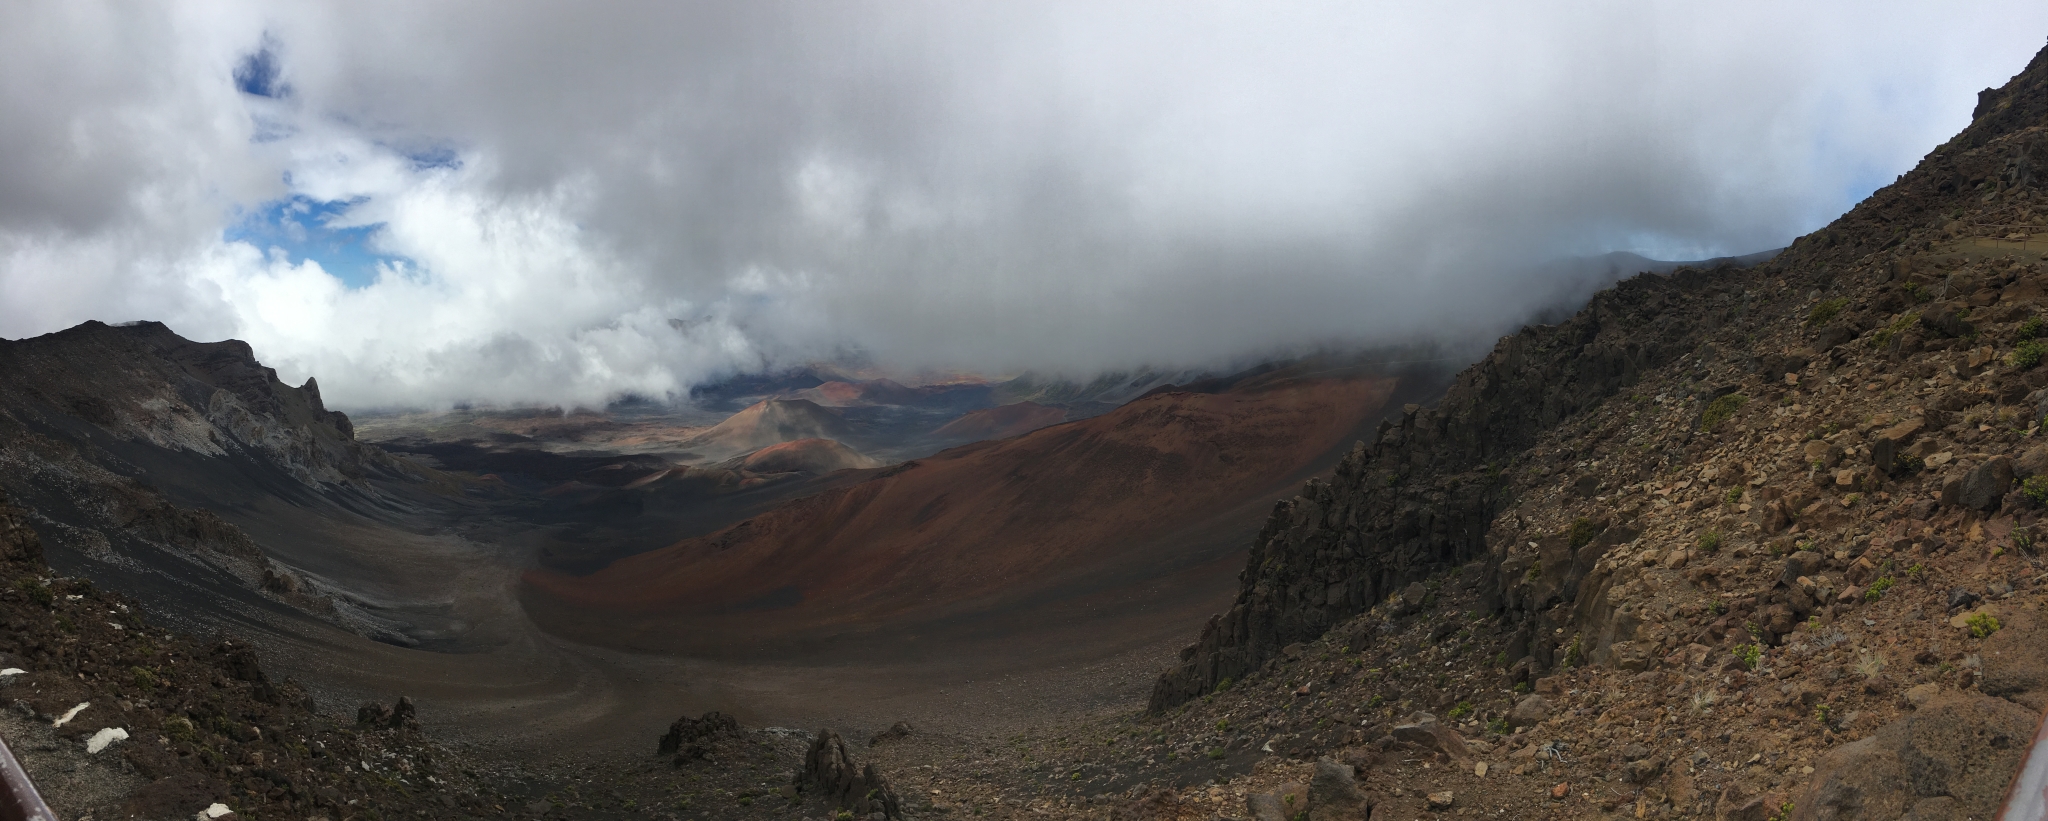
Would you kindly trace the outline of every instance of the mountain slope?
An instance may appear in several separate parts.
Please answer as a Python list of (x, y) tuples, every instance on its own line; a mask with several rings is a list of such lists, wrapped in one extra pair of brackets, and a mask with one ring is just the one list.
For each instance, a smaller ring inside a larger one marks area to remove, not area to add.
[(1257, 390), (1216, 394), (1167, 393), (1140, 400), (1101, 417), (1044, 429), (1013, 439), (967, 446), (899, 466), (870, 481), (804, 499), (714, 534), (627, 559), (585, 578), (529, 573), (529, 610), (545, 625), (587, 641), (643, 648), (707, 649), (747, 637), (778, 640), (967, 610), (987, 610), (997, 603), (1073, 595), (1066, 587), (1116, 585), (1119, 578), (1162, 574), (1212, 556), (1178, 540), (1159, 540), (1272, 490), (1374, 421), (1395, 384), (1386, 377), (1276, 381)]
[(774, 445), (804, 439), (844, 439), (851, 430), (841, 417), (811, 401), (802, 399), (766, 399), (744, 409), (709, 429), (684, 441), (682, 445), (714, 459), (720, 459)]
[[(2048, 154), (2048, 49), (2005, 87), (1982, 95), (1974, 124), (1886, 188), (1762, 266), (1639, 276), (1600, 293), (1573, 318), (1506, 337), (1434, 405), (1409, 414), (1276, 510), (1253, 545), (1236, 600), (1155, 684), (1150, 709), (1167, 727), (1214, 739), (1203, 723), (1294, 699), (1304, 722), (1267, 722), (1305, 758), (1366, 742), (1461, 760), (1506, 743), (1560, 786), (1553, 811), (1588, 816), (1632, 805), (1634, 816), (1992, 817), (2048, 690), (2037, 661), (2048, 642), (2036, 615), (2048, 600), (2028, 551), (2045, 495), (2018, 480), (2048, 474), (2048, 452), (2035, 437), (2048, 403), (2040, 333), (2048, 276), (2031, 244), (2048, 233), (2041, 163)], [(1389, 762), (1383, 777), (1422, 792), (1451, 786), (1444, 778)], [(1431, 711), (1460, 725), (1438, 733), (1412, 711)], [(1390, 812), (1423, 811), (1422, 802), (1382, 796)], [(1221, 697), (1234, 681), (1258, 694)], [(1581, 795), (1580, 778), (1612, 782)]]

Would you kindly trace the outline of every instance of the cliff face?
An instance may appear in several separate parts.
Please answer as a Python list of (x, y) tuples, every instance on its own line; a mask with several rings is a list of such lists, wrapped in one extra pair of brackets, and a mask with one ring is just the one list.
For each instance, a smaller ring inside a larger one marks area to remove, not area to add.
[[(2032, 222), (2048, 221), (2037, 212), (2048, 151), (2048, 50), (2003, 88), (1981, 95), (1974, 124), (1903, 176), (1821, 231), (1802, 238), (1776, 259), (1750, 271), (1681, 269), (1668, 276), (1643, 274), (1598, 294), (1574, 317), (1557, 325), (1530, 327), (1501, 340), (1486, 358), (1464, 371), (1434, 408), (1410, 408), (1400, 425), (1384, 425), (1375, 441), (1358, 445), (1329, 482), (1310, 481), (1299, 497), (1278, 504), (1253, 546), (1234, 606), (1211, 621), (1155, 686), (1149, 706), (1156, 712), (1213, 691), (1220, 682), (1257, 670), (1289, 644), (1311, 640), (1432, 573), (1467, 563), (1489, 578), (1487, 604), (1521, 619), (1523, 653), (1547, 664), (1556, 651), (1549, 639), (1566, 617), (1547, 613), (1558, 604), (1575, 602), (1600, 553), (1576, 554), (1587, 542), (1563, 536), (1517, 566), (1505, 544), (1488, 545), (1487, 533), (1518, 500), (1512, 476), (1547, 478), (1570, 469), (1572, 453), (1588, 451), (1616, 429), (1615, 411), (1601, 404), (1654, 370), (1675, 368), (1694, 413), (1737, 387), (1712, 381), (1707, 366), (1734, 362), (1751, 378), (1774, 378), (1832, 353), (1897, 321), (1922, 281), (1950, 296), (1958, 285), (1929, 279), (1937, 252), (1973, 253)], [(1642, 460), (1645, 472), (1685, 463), (1711, 444), (1688, 435)], [(1844, 294), (1824, 318), (1809, 313), (1817, 294)], [(1501, 574), (1504, 563), (1533, 574), (1540, 592)], [(2014, 376), (2005, 398), (2016, 403), (2033, 389)], [(1605, 477), (1581, 476), (1584, 497), (1600, 492)], [(1798, 337), (1779, 349), (1756, 342), (1781, 333)], [(1541, 454), (1530, 450), (1546, 434), (1558, 442)]]
[(279, 382), (274, 371), (257, 362), (249, 345), (236, 339), (202, 344), (183, 339), (161, 323), (147, 322), (116, 327), (89, 321), (69, 330), (30, 339), (0, 342), (0, 384), (6, 387), (0, 407), (9, 431), (32, 427), (75, 429), (75, 421), (87, 422), (117, 439), (212, 456), (239, 451), (275, 464), (306, 485), (352, 482), (387, 464), (380, 451), (355, 444), (352, 425), (343, 413), (326, 410), (313, 379), (297, 389)]
[(238, 340), (196, 344), (151, 321), (119, 326), (88, 322), (60, 333), (0, 343), (0, 489), (30, 510), (59, 568), (72, 573), (92, 566), (132, 587), (179, 590), (172, 597), (214, 609), (212, 586), (225, 582), (258, 596), (333, 617), (333, 602), (297, 571), (274, 560), (238, 526), (216, 513), (270, 504), (304, 511), (310, 506), (388, 504), (370, 478), (417, 480), (422, 471), (355, 440), (347, 416), (326, 409), (313, 380), (298, 388), (285, 385)]

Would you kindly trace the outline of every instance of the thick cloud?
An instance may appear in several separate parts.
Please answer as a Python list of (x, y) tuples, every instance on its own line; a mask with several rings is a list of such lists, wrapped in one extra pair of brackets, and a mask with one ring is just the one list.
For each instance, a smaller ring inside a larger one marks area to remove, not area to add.
[(1201, 365), (1292, 347), (1416, 338), (1484, 339), (1562, 295), (1536, 262), (1619, 249), (1679, 259), (1771, 248), (1824, 223), (1966, 124), (1976, 89), (2004, 82), (2044, 43), (2048, 6), (2024, 2), (1958, 5), (1784, 4), (1463, 4), (947, 3), (511, 4), (505, 3), (105, 4), (68, 0), (0, 9), (0, 336), (39, 334), (86, 320), (162, 319), (192, 337), (243, 337), (291, 379), (317, 374), (336, 405), (594, 402), (625, 392), (660, 396), (722, 373), (860, 352), (890, 367), (1084, 372), (1136, 364)]

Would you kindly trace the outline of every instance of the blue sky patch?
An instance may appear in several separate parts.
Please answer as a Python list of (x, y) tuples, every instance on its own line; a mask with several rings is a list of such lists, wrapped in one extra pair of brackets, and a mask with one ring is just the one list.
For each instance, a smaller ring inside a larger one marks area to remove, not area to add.
[(265, 45), (257, 51), (244, 57), (232, 72), (236, 89), (245, 94), (274, 99), (285, 97), (290, 93), (290, 87), (280, 81), (281, 65), (267, 37)]
[(274, 248), (282, 250), (294, 265), (309, 259), (317, 261), (326, 272), (338, 278), (350, 289), (359, 289), (374, 283), (379, 264), (410, 264), (410, 260), (400, 256), (379, 253), (371, 247), (374, 236), (383, 227), (382, 223), (336, 228), (330, 224), (342, 216), (364, 199), (323, 201), (299, 195), (267, 203), (247, 213), (223, 234), (226, 241), (248, 243), (266, 251)]

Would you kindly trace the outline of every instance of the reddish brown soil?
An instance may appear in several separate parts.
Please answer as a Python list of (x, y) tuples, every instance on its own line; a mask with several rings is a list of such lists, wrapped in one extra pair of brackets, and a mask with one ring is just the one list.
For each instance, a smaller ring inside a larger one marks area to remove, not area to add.
[(839, 470), (875, 468), (884, 464), (832, 439), (809, 438), (766, 447), (750, 455), (742, 462), (741, 467), (748, 472), (760, 474), (803, 472), (808, 473), (827, 473)]
[(1396, 380), (1348, 378), (1307, 381), (1272, 380), (1220, 394), (1166, 393), (1145, 398), (1103, 416), (1044, 429), (1015, 439), (970, 445), (910, 463), (864, 483), (807, 498), (727, 529), (618, 562), (585, 578), (538, 570), (525, 576), (527, 609), (544, 628), (579, 641), (635, 649), (712, 653), (786, 642), (831, 642), (846, 633), (923, 623), (1090, 595), (1103, 585), (1139, 583), (1184, 569), (1201, 537), (1189, 524), (1261, 516), (1263, 510), (1242, 510), (1353, 442), (1362, 426), (1378, 419)]
[(859, 382), (831, 381), (794, 393), (790, 398), (810, 401), (822, 406), (839, 407), (866, 405), (914, 405), (922, 396), (920, 392), (888, 379), (877, 379)]
[(748, 407), (682, 444), (714, 458), (723, 458), (786, 442), (809, 438), (843, 438), (850, 430), (842, 417), (811, 401), (799, 399), (767, 399)]
[(942, 440), (960, 440), (975, 441), (1010, 438), (1066, 421), (1067, 412), (1063, 409), (1026, 401), (972, 411), (935, 430), (933, 436)]

